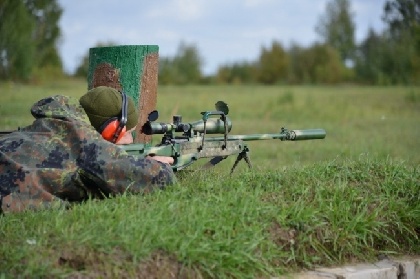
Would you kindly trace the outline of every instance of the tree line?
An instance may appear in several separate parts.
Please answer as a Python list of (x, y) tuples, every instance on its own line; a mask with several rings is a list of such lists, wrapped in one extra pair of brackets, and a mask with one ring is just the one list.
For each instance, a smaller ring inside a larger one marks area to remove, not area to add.
[[(180, 43), (176, 54), (172, 57), (161, 57), (159, 61), (159, 84), (203, 84), (214, 83), (225, 84), (252, 83), (269, 84), (323, 84), (354, 83), (386, 85), (391, 84), (418, 84), (420, 80), (420, 0), (387, 0), (383, 8), (382, 20), (387, 24), (385, 30), (378, 32), (372, 29), (368, 31), (367, 36), (359, 43), (355, 43), (355, 31), (354, 14), (351, 9), (350, 0), (331, 0), (327, 3), (324, 14), (319, 17), (315, 30), (320, 40), (307, 47), (294, 44), (287, 48), (278, 40), (273, 40), (269, 46), (261, 46), (259, 55), (252, 61), (243, 61), (220, 65), (213, 75), (207, 76), (202, 73), (203, 61), (197, 47), (193, 44)], [(0, 0), (0, 79), (24, 80), (29, 81), (46, 76), (63, 74), (61, 59), (56, 48), (61, 35), (58, 23), (63, 11), (55, 0)], [(85, 54), (75, 72), (75, 76), (86, 77), (88, 69), (88, 53)], [(115, 45), (114, 42), (97, 43), (97, 46)]]
[(61, 31), (58, 24), (62, 14), (62, 8), (53, 0), (0, 0), (0, 79), (5, 80), (15, 80), (26, 81), (40, 78), (44, 75), (53, 78), (58, 75), (62, 75), (63, 67), (61, 58), (58, 51), (57, 45), (61, 36)]

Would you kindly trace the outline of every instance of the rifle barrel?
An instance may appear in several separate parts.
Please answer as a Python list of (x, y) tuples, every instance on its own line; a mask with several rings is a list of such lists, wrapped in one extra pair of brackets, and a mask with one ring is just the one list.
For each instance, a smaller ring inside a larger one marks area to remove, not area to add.
[(289, 131), (290, 135), (291, 138), (287, 140), (305, 140), (320, 139), (324, 139), (326, 136), (326, 131), (323, 129), (307, 129), (305, 130), (293, 130)]
[[(323, 129), (308, 129), (304, 130), (287, 130), (287, 131), (275, 134), (261, 134), (239, 135), (228, 135), (227, 140), (241, 140), (245, 141), (262, 140), (266, 140), (277, 139), (289, 141), (307, 140), (320, 139), (324, 139), (326, 136), (326, 131)], [(224, 137), (207, 137), (204, 141), (220, 141), (224, 140)]]

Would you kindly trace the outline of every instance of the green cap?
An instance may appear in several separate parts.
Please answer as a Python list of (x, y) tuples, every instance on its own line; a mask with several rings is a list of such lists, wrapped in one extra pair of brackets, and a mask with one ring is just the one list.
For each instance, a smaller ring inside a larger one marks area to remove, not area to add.
[[(120, 92), (113, 88), (104, 86), (100, 86), (90, 90), (81, 97), (80, 97), (79, 101), (88, 116), (92, 126), (97, 130), (98, 130), (104, 122), (113, 117), (120, 117), (122, 109), (122, 97)], [(127, 112), (127, 118), (126, 129), (129, 130), (136, 126), (138, 121), (138, 116), (133, 99), (127, 96), (128, 105)]]

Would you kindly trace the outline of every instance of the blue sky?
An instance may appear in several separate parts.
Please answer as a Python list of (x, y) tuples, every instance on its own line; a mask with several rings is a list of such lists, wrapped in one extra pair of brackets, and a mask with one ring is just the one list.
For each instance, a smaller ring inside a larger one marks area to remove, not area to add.
[[(262, 46), (269, 46), (273, 40), (280, 42), (287, 48), (293, 42), (305, 47), (320, 39), (314, 28), (324, 13), (328, 0), (154, 0), (57, 0), (64, 10), (60, 23), (62, 34), (60, 50), (66, 72), (72, 73), (88, 50), (99, 42), (113, 42), (120, 45), (158, 45), (160, 57), (174, 56), (181, 41), (196, 46), (204, 62), (203, 72), (207, 74), (214, 73), (219, 65), (242, 61), (253, 61), (257, 59)], [(367, 32), (370, 27), (377, 31), (383, 30), (385, 26), (381, 19), (385, 0), (350, 0), (356, 26), (356, 40), (359, 42), (366, 37)]]

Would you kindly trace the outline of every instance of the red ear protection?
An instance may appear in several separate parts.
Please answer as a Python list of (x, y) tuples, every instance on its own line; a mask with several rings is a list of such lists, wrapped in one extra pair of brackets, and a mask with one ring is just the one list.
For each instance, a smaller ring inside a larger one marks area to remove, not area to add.
[(99, 129), (98, 132), (101, 133), (102, 137), (107, 140), (113, 143), (116, 143), (124, 135), (126, 131), (127, 115), (127, 108), (128, 104), (126, 95), (122, 91), (122, 107), (121, 116), (119, 117), (113, 117), (104, 122)]
[(101, 133), (102, 137), (108, 141), (115, 143), (120, 140), (120, 138), (124, 135), (126, 131), (126, 127), (124, 125), (121, 130), (121, 128), (119, 119), (116, 117), (109, 119), (102, 125), (100, 130), (99, 132)]

